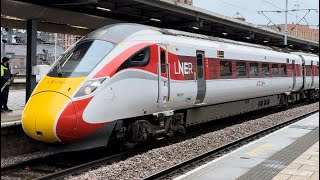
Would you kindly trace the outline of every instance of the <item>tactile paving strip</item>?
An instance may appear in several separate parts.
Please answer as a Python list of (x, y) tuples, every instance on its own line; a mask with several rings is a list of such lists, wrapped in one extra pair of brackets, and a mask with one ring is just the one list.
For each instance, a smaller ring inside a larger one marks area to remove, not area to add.
[(312, 131), (304, 136), (298, 139), (293, 143), (276, 153), (266, 160), (256, 166), (241, 176), (236, 179), (237, 180), (270, 180), (296, 159), (297, 158), (306, 151), (312, 146), (319, 141), (319, 128), (317, 128)]

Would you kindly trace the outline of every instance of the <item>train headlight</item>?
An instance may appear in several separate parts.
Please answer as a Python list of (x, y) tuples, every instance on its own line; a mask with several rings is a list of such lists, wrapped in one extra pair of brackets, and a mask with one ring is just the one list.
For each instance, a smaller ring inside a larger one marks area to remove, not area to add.
[(101, 78), (103, 79), (91, 80), (87, 81), (79, 90), (75, 96), (75, 97), (79, 97), (89, 95), (92, 93), (104, 82), (105, 78)]
[(86, 87), (84, 91), (86, 95), (88, 95), (92, 93), (92, 89), (90, 87)]

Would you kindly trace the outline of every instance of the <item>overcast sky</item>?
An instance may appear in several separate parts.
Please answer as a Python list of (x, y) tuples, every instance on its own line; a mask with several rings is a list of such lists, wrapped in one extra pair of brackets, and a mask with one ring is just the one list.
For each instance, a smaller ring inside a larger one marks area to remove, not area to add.
[[(194, 0), (194, 5), (201, 8), (208, 10), (227, 16), (232, 17), (238, 12), (246, 19), (246, 21), (251, 23), (265, 25), (269, 23), (269, 21), (266, 17), (261, 14), (258, 14), (258, 11), (281, 11), (285, 9), (286, 0)], [(297, 9), (297, 3), (299, 9), (316, 9), (319, 11), (319, 0), (289, 0), (288, 6), (288, 10)], [(303, 20), (298, 24), (318, 25), (311, 28), (319, 28), (319, 12), (311, 11), (305, 18), (307, 20)], [(284, 24), (285, 20), (285, 13), (275, 13), (265, 12), (264, 14), (271, 19), (273, 23), (278, 24)], [(300, 12), (289, 12), (288, 17), (288, 23), (299, 21), (309, 11), (298, 11)], [(297, 13), (298, 17), (296, 19), (296, 14)], [(269, 24), (272, 25), (272, 23)]]

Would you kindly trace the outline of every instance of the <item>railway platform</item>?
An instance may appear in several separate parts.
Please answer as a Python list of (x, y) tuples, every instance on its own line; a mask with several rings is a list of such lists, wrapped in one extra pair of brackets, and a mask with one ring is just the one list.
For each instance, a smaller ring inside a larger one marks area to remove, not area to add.
[(18, 125), (21, 124), (21, 116), (23, 109), (25, 105), (25, 93), (26, 95), (25, 89), (21, 89), (23, 90), (10, 90), (9, 95), (8, 103), (8, 107), (14, 111), (7, 113), (1, 113), (1, 127), (5, 127)]
[(175, 178), (175, 180), (191, 180), (195, 179), (200, 180), (319, 180), (319, 112), (305, 119), (286, 127), (267, 136), (246, 145), (236, 150), (197, 168), (179, 177)]

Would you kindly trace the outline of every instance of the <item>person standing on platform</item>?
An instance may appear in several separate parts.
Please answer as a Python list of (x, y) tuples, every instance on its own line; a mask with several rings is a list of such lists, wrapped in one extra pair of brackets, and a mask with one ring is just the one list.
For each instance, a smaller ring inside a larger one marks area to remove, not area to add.
[(12, 82), (13, 80), (12, 75), (10, 71), (9, 65), (10, 63), (10, 59), (6, 57), (5, 56), (2, 60), (1, 67), (1, 78), (0, 82), (1, 88), (1, 94), (0, 98), (1, 106), (1, 113), (6, 112), (11, 112), (12, 110), (8, 108), (7, 104), (8, 100), (9, 90), (9, 86)]

